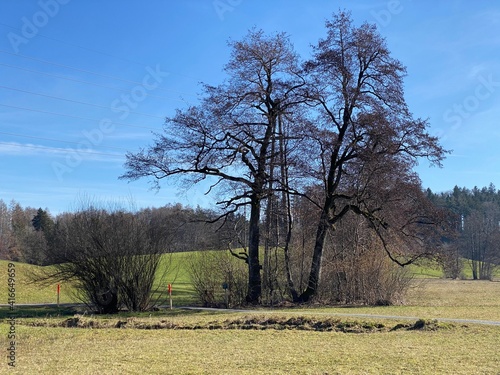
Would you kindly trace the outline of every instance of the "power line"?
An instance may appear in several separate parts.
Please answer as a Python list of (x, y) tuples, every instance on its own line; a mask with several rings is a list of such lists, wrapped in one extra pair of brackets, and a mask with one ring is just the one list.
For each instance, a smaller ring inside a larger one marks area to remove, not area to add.
[[(110, 89), (126, 93), (130, 93), (130, 90), (125, 90), (118, 88), (104, 85), (92, 82), (80, 80), (72, 78), (60, 76), (55, 74), (44, 72), (8, 64), (0, 63), (0, 66), (3, 66), (16, 69), (38, 74), (44, 75), (60, 79), (76, 82), (103, 88)], [(184, 102), (181, 99), (172, 97), (167, 98), (167, 97), (158, 96), (148, 93), (146, 94), (151, 97), (168, 100), (172, 99)]]
[[(99, 120), (80, 116), (59, 113), (29, 108), (23, 107), (4, 104), (0, 103), (0, 107), (1, 106), (28, 111), (41, 113), (72, 118), (89, 121), (94, 122), (98, 122), (104, 120), (102, 119)], [(117, 125), (136, 128), (151, 130), (155, 131), (159, 130), (151, 127), (122, 123), (120, 122), (111, 121), (110, 123)]]
[[(120, 60), (142, 66), (143, 67), (147, 65), (141, 62), (136, 61), (126, 58), (110, 54), (106, 52), (93, 49), (72, 43), (55, 38), (44, 35), (40, 33), (37, 33), (37, 37), (42, 37), (51, 40), (74, 47), (93, 52), (99, 54), (114, 58)], [(17, 28), (7, 24), (0, 22), (0, 25), (22, 32), (22, 29)], [(172, 73), (172, 74), (190, 79), (195, 80), (199, 82), (201, 80), (185, 75), (176, 73)]]
[[(110, 57), (139, 65), (145, 66), (142, 63), (129, 59), (112, 55), (106, 52), (100, 51), (68, 42), (64, 41), (38, 33), (37, 32), (37, 37), (41, 37), (58, 42), (64, 44), (74, 47), (93, 52)], [(22, 32), (22, 29), (17, 28), (10, 25), (8, 25), (0, 21), (0, 25), (7, 27), (11, 29), (16, 30)]]
[[(53, 99), (65, 101), (80, 104), (82, 104), (99, 108), (108, 109), (112, 109), (111, 107), (103, 106), (98, 104), (88, 103), (71, 99), (54, 96), (46, 94), (36, 93), (31, 91), (0, 85), (0, 88), (8, 89), (9, 90), (21, 92)], [(155, 118), (164, 119), (164, 117), (132, 111), (129, 110), (128, 112), (134, 114), (150, 117)]]
[[(70, 66), (68, 65), (57, 63), (46, 60), (36, 58), (20, 54), (16, 54), (8, 51), (0, 50), (0, 53), (2, 53), (31, 60), (47, 64), (77, 71), (98, 76), (110, 79), (112, 79), (124, 82), (142, 86), (144, 84), (141, 82), (135, 81), (122, 78), (94, 72), (87, 70)], [(154, 90), (168, 91), (175, 92), (179, 94), (191, 96), (195, 96), (195, 95), (162, 88), (157, 88)]]

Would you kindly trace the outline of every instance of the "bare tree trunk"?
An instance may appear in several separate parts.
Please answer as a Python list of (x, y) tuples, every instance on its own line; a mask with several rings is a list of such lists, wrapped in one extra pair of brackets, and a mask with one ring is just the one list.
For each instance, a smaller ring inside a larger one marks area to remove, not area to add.
[(274, 206), (274, 196), (273, 192), (274, 186), (275, 149), (275, 135), (273, 131), (270, 147), (271, 145), (271, 157), (269, 163), (269, 172), (268, 193), (266, 211), (265, 241), (264, 246), (263, 283), (264, 292), (266, 295), (266, 299), (270, 301), (272, 299), (273, 277), (271, 267), (271, 241), (272, 217), (277, 213), (273, 212)]
[(261, 267), (259, 260), (259, 241), (260, 235), (259, 231), (260, 217), (260, 206), (261, 206), (259, 197), (254, 193), (251, 199), (251, 208), (249, 224), (248, 264), (249, 274), (248, 285), (247, 302), (253, 304), (259, 304), (262, 290), (261, 273), (260, 274)]
[(281, 207), (283, 210), (283, 216), (284, 228), (286, 228), (286, 235), (284, 245), (284, 255), (285, 269), (288, 289), (294, 302), (298, 302), (298, 294), (293, 281), (290, 264), (290, 244), (292, 236), (293, 224), (289, 188), (287, 150), (285, 140), (286, 137), (283, 126), (282, 117), (281, 113), (278, 117), (279, 157), (280, 155), (280, 167), (282, 190)]
[(323, 210), (320, 219), (317, 230), (311, 266), (307, 287), (303, 293), (299, 297), (299, 302), (308, 302), (311, 297), (315, 295), (318, 289), (320, 280), (324, 245), (327, 233), (330, 226), (328, 219), (327, 214), (325, 210)]
[(290, 263), (290, 251), (289, 247), (291, 238), (292, 230), (292, 222), (289, 215), (287, 219), (287, 233), (284, 246), (284, 255), (285, 269), (287, 281), (288, 288), (294, 302), (298, 302), (298, 294), (294, 284), (291, 272)]
[(478, 272), (478, 262), (476, 260), (472, 260), (472, 273), (474, 281), (479, 279)]

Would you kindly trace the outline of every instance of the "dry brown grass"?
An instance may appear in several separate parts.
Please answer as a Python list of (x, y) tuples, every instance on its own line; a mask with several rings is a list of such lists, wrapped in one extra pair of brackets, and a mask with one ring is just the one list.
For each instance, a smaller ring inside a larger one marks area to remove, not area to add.
[(463, 280), (429, 279), (419, 279), (410, 291), (404, 305), (397, 306), (355, 307), (344, 307), (322, 308), (311, 310), (317, 312), (347, 314), (345, 313), (386, 315), (397, 315), (423, 318), (427, 319), (442, 318), (500, 321), (500, 282)]
[[(315, 332), (295, 330), (160, 330), (47, 328), (19, 326), (18, 366), (11, 374), (231, 374), (456, 374), (497, 374), (500, 367), (498, 352), (498, 339), (500, 331), (497, 327), (460, 327), (449, 330), (427, 331), (412, 331), (400, 330), (391, 332), (362, 334), (350, 334), (334, 332)], [(2, 324), (1, 336), (5, 338), (5, 328)]]

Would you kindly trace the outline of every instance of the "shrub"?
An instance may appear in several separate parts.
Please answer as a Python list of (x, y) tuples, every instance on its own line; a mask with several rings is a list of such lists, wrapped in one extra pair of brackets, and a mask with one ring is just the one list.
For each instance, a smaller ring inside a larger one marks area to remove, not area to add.
[(152, 307), (153, 284), (166, 246), (161, 231), (157, 230), (158, 226), (148, 216), (117, 209), (109, 211), (90, 206), (74, 214), (67, 216), (63, 225), (58, 226), (58, 244), (51, 249), (50, 259), (55, 263), (49, 274), (43, 275), (45, 279), (74, 281), (81, 299), (99, 313), (113, 313), (124, 307), (131, 311), (144, 311)]
[(224, 251), (204, 251), (193, 253), (189, 260), (188, 271), (199, 302), (204, 306), (209, 307), (229, 307), (243, 305), (245, 302), (247, 283), (247, 277), (248, 269), (246, 264), (241, 260), (234, 257), (229, 253)]

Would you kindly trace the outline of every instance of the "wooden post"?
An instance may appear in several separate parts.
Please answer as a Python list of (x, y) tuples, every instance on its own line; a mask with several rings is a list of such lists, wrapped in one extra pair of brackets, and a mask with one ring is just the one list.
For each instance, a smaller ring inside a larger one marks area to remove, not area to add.
[(229, 308), (229, 287), (228, 283), (223, 283), (222, 286), (223, 290), (224, 288), (224, 292), (226, 308)]
[(170, 300), (170, 309), (173, 309), (172, 292), (172, 285), (170, 284), (168, 284), (169, 302)]

